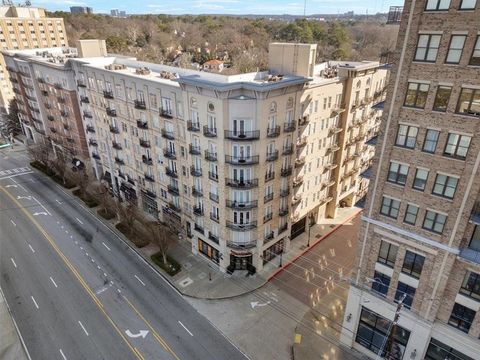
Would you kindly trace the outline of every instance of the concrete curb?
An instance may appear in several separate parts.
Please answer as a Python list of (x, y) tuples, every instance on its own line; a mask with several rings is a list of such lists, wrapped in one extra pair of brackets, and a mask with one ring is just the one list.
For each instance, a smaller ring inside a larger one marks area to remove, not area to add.
[(309, 247), (305, 249), (300, 253), (293, 257), (288, 263), (274, 271), (274, 273), (269, 276), (267, 280), (267, 282), (269, 282), (277, 275), (281, 272), (288, 268), (290, 265), (307, 252), (318, 244), (323, 240), (328, 237), (346, 223), (353, 219), (355, 217), (359, 215), (363, 210), (361, 209), (354, 214), (349, 217), (344, 221), (338, 224), (328, 232), (321, 237), (314, 243)]

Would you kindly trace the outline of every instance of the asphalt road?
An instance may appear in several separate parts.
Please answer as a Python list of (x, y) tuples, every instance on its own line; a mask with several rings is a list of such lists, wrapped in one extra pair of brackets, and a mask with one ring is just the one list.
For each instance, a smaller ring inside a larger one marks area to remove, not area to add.
[(1, 150), (0, 158), (0, 283), (30, 354), (35, 359), (245, 359), (244, 355), (239, 351), (215, 328), (177, 293), (168, 282), (151, 269), (142, 259), (85, 209), (82, 204), (41, 173), (28, 169), (28, 162), (24, 152), (19, 151)]

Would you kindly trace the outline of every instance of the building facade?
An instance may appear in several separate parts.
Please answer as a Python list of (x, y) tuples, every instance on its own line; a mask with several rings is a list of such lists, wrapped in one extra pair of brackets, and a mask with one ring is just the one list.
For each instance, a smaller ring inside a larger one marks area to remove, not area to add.
[(93, 9), (91, 7), (81, 6), (73, 6), (71, 7), (70, 8), (70, 12), (73, 14), (91, 14), (93, 13)]
[(407, 0), (404, 5), (393, 69), (388, 87), (388, 93), (372, 172), (374, 176), (368, 194), (359, 241), (357, 265), (352, 276), (341, 339), (343, 343), (371, 356), (411, 359), (480, 359), (480, 244), (479, 189), (480, 141), (478, 126), (480, 111), (480, 3), (474, 0), (433, 1), (429, 0)]

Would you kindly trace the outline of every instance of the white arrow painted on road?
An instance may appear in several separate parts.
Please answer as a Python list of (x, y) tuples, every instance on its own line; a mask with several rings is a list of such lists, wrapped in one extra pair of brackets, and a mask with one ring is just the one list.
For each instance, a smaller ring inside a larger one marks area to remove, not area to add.
[(14, 185), (10, 184), (11, 185), (6, 185), (5, 188), (8, 188), (12, 187), (16, 188), (17, 186), (18, 185)]
[(17, 196), (17, 200), (24, 199), (31, 200), (31, 196)]
[(250, 303), (253, 310), (256, 307), (261, 307), (266, 306), (270, 304), (270, 301), (265, 302), (267, 303), (252, 302)]
[(140, 337), (144, 338), (148, 335), (149, 331), (147, 330), (140, 330), (138, 334), (133, 334), (128, 328), (125, 332), (127, 336), (129, 336), (131, 338), (136, 338)]
[(33, 213), (33, 216), (43, 215), (47, 216), (45, 215), (49, 215), (45, 212), (37, 212)]

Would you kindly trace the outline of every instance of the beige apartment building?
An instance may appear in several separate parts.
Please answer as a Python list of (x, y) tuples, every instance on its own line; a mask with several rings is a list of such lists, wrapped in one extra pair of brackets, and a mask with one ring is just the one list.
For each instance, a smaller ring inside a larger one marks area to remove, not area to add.
[(479, 131), (480, 99), (480, 2), (475, 0), (405, 0), (395, 58), (395, 65), (391, 74), (374, 164), (372, 169), (373, 179), (368, 194), (359, 241), (357, 264), (352, 277), (343, 325), (342, 342), (372, 357), (378, 356), (399, 359), (480, 359), (480, 207), (479, 190), (480, 140)]
[[(6, 6), (0, 6), (0, 51), (60, 47), (64, 47), (68, 46), (68, 42), (63, 20), (62, 18), (46, 18), (45, 9), (27, 6)], [(3, 57), (0, 56), (0, 112), (7, 112), (9, 102), (14, 96), (11, 84), (9, 80)]]

